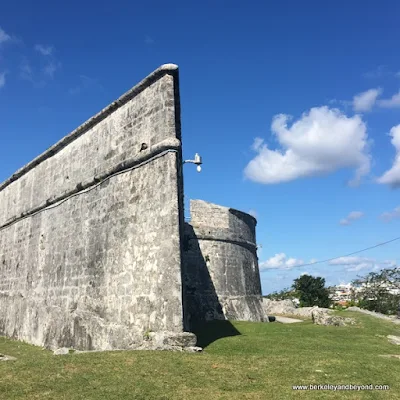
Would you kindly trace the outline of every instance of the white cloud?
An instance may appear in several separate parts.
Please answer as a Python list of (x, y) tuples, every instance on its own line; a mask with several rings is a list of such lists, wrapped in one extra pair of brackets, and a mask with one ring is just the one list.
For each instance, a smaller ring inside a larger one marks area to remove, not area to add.
[(292, 258), (288, 258), (285, 253), (280, 253), (261, 263), (260, 264), (260, 270), (275, 269), (290, 269), (300, 265), (304, 264), (303, 260), (299, 259)]
[(360, 211), (353, 211), (349, 213), (349, 215), (345, 218), (340, 220), (340, 225), (350, 225), (352, 222), (361, 218), (364, 216), (364, 213)]
[(400, 90), (399, 92), (395, 94), (389, 99), (382, 99), (377, 101), (377, 103), (380, 107), (385, 108), (399, 108), (400, 106)]
[(364, 92), (358, 94), (353, 97), (353, 107), (356, 112), (359, 112), (370, 111), (374, 105), (376, 101), (378, 96), (382, 93), (382, 89), (380, 88), (376, 88), (374, 89), (370, 89)]
[(42, 54), (44, 56), (48, 56), (52, 54), (54, 49), (53, 46), (49, 46), (38, 44), (36, 44), (34, 48), (35, 48), (35, 50)]
[(377, 182), (381, 184), (387, 184), (394, 188), (400, 188), (400, 123), (399, 125), (392, 127), (390, 131), (390, 136), (392, 136), (391, 141), (396, 150), (396, 154), (395, 159), (391, 168), (387, 171), (379, 178), (378, 178)]
[(386, 69), (388, 68), (384, 65), (380, 65), (375, 69), (367, 72), (363, 74), (363, 77), (366, 78), (373, 79), (377, 78), (381, 78), (387, 75), (392, 73)]
[(349, 256), (345, 257), (341, 257), (337, 259), (330, 261), (328, 265), (340, 266), (344, 266), (346, 271), (353, 271), (370, 270), (377, 271), (384, 268), (392, 268), (397, 265), (396, 260), (392, 260), (378, 261), (376, 259), (363, 257), (353, 256)]
[(257, 136), (254, 140), (254, 141), (251, 147), (253, 149), (251, 150), (257, 151), (261, 148), (264, 142), (264, 140), (262, 138), (258, 137)]
[(375, 260), (369, 258), (354, 256), (347, 256), (345, 257), (341, 257), (331, 261), (329, 261), (329, 265), (351, 265), (363, 262), (375, 262)]
[(7, 72), (3, 72), (1, 73), (0, 74), (0, 88), (4, 87), (6, 82), (6, 77), (5, 79), (6, 73)]
[(20, 70), (20, 76), (23, 80), (27, 80), (28, 81), (33, 82), (33, 72), (31, 67), (29, 63), (26, 59), (23, 59), (22, 63), (21, 63), (19, 68)]
[(389, 222), (394, 219), (399, 218), (400, 218), (400, 206), (397, 207), (393, 209), (395, 210), (388, 212), (386, 212), (382, 213), (380, 217), (383, 221), (388, 222)]
[(12, 37), (8, 34), (0, 27), (0, 46), (3, 43), (7, 42), (12, 40)]
[(61, 68), (61, 64), (54, 56), (54, 47), (50, 45), (36, 44), (34, 47), (35, 50), (43, 56), (46, 57), (47, 63), (42, 70), (43, 74), (48, 77), (48, 78), (53, 79), (56, 71)]
[(87, 90), (88, 89), (94, 89), (101, 90), (104, 88), (103, 87), (97, 80), (84, 75), (80, 75), (79, 77), (80, 83), (77, 85), (69, 89), (68, 92), (71, 95), (77, 95), (83, 91)]
[(57, 70), (61, 67), (61, 63), (51, 61), (53, 62), (50, 62), (45, 66), (43, 70), (44, 74), (51, 78), (54, 78), (54, 75), (56, 71)]
[(278, 115), (273, 118), (271, 129), (282, 149), (272, 150), (259, 138), (255, 139), (252, 148), (258, 153), (254, 159), (249, 162), (244, 171), (246, 177), (256, 182), (267, 184), (286, 182), (300, 178), (326, 174), (344, 168), (356, 168), (355, 179), (350, 183), (355, 184), (359, 183), (360, 179), (370, 171), (370, 161), (368, 141), (366, 126), (359, 115), (348, 117), (339, 110), (324, 106), (317, 108), (313, 108), (302, 115), (300, 119), (294, 122), (291, 127), (286, 126), (291, 116), (283, 114)]

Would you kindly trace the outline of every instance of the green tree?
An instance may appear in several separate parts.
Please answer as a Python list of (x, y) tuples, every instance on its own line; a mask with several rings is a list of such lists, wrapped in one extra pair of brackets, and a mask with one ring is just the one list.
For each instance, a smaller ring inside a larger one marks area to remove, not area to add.
[(305, 274), (294, 280), (292, 287), (296, 292), (298, 296), (300, 302), (300, 306), (303, 307), (317, 306), (322, 307), (329, 307), (331, 303), (330, 295), (329, 291), (325, 286), (325, 279), (320, 277), (315, 277)]
[(263, 297), (273, 300), (281, 300), (292, 299), (296, 297), (296, 293), (292, 290), (290, 288), (286, 288), (280, 291), (275, 291), (272, 293), (266, 295)]
[(394, 267), (396, 268), (383, 269), (379, 272), (371, 272), (364, 277), (360, 277), (352, 282), (355, 287), (357, 287), (357, 295), (358, 305), (362, 308), (386, 314), (395, 314), (400, 311), (400, 267)]

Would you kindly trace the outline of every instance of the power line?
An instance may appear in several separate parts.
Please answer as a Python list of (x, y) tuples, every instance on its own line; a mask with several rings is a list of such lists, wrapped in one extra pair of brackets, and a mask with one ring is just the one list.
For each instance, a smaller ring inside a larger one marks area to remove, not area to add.
[(343, 257), (347, 257), (372, 249), (382, 246), (395, 241), (400, 240), (400, 236), (395, 238), (366, 248), (344, 255), (327, 259), (325, 260), (318, 261), (311, 263), (303, 264), (294, 266), (293, 268), (302, 268), (302, 267), (314, 265), (322, 263), (328, 262), (339, 259)]

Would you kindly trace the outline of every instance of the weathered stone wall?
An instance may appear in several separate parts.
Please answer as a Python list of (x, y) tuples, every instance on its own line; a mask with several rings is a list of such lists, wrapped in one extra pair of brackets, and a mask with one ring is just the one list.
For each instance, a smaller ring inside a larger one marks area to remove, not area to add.
[(116, 101), (15, 174), (0, 186), (0, 334), (52, 348), (65, 346), (80, 349), (100, 349), (133, 348), (140, 346), (151, 330), (173, 337), (183, 331), (181, 274), (182, 182), (180, 175), (181, 156), (179, 103), (177, 66), (165, 64)]
[(261, 293), (261, 287), (255, 238), (255, 232), (256, 220), (248, 214), (235, 210), (199, 200), (191, 200), (190, 205), (191, 222), (185, 226), (184, 254), (184, 289), (187, 305), (185, 312), (192, 324), (202, 320), (221, 319), (259, 321), (269, 321), (263, 312)]

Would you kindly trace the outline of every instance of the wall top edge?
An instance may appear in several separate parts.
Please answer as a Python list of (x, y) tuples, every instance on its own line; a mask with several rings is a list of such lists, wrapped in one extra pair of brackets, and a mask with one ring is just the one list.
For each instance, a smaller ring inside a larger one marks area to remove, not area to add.
[(27, 164), (19, 169), (9, 178), (0, 184), (0, 191), (18, 179), (39, 164), (57, 153), (62, 149), (96, 125), (152, 84), (165, 75), (170, 74), (176, 76), (179, 67), (176, 64), (168, 63), (162, 65), (147, 76), (117, 99), (111, 103), (78, 127), (31, 161)]
[(253, 216), (252, 215), (242, 211), (233, 208), (220, 205), (202, 200), (198, 199), (190, 199), (190, 212), (192, 212), (192, 207), (196, 207), (196, 205), (200, 205), (202, 204), (207, 205), (223, 210), (227, 213), (231, 212), (241, 214), (253, 220), (256, 226), (257, 222), (257, 219)]

